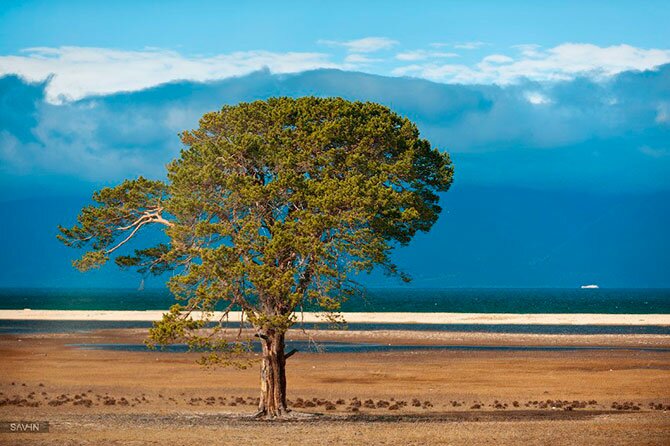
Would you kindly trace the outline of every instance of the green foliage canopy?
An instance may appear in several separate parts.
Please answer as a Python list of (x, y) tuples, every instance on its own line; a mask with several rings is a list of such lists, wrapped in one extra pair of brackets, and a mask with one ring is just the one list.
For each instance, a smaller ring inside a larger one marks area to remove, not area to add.
[(179, 158), (168, 165), (167, 183), (139, 178), (95, 193), (94, 205), (84, 208), (75, 227), (61, 229), (60, 239), (69, 246), (90, 249), (74, 266), (84, 270), (104, 264), (115, 250), (131, 239), (140, 228), (152, 223), (163, 224), (170, 243), (135, 251), (134, 255), (116, 257), (117, 265), (137, 268), (142, 272), (159, 274), (172, 269), (169, 287), (175, 295), (189, 303), (164, 318), (166, 326), (153, 333), (161, 342), (184, 336), (185, 321), (177, 315), (195, 310), (211, 313), (221, 301), (242, 308), (250, 322), (260, 330), (271, 329), (286, 330), (295, 320), (294, 311), (309, 301), (328, 311), (337, 311), (340, 301), (357, 290), (350, 278), (354, 273), (369, 272), (377, 265), (390, 274), (406, 278), (390, 260), (394, 246), (408, 244), (417, 231), (428, 231), (440, 214), (438, 193), (449, 189), (454, 171), (448, 154), (431, 147), (411, 121), (376, 103), (349, 102), (341, 98), (277, 98), (225, 107), (202, 117), (197, 129), (180, 134), (184, 147)]

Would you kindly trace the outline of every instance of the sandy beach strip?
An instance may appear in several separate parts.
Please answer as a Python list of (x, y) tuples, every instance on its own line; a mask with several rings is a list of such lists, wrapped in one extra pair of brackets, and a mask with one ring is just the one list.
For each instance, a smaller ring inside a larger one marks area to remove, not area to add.
[[(593, 325), (670, 326), (670, 314), (519, 314), (495, 313), (423, 313), (362, 312), (358, 313), (341, 313), (347, 323), (383, 323), (406, 324), (481, 324), (538, 325)], [(62, 310), (42, 310), (25, 309), (21, 310), (0, 310), (0, 320), (63, 320), (86, 321), (155, 321), (162, 319), (163, 311), (156, 310), (138, 311)], [(306, 312), (297, 314), (298, 320), (308, 323), (328, 322), (321, 313)], [(232, 312), (227, 316), (230, 322), (240, 321), (242, 316), (240, 312)], [(214, 313), (213, 320), (222, 318), (222, 313)], [(199, 317), (199, 313), (193, 313), (194, 319)]]

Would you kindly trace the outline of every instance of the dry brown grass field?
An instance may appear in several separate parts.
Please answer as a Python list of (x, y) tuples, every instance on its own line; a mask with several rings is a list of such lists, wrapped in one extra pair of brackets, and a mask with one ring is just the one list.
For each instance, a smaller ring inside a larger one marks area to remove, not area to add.
[(50, 433), (0, 434), (0, 444), (60, 445), (65, 444), (167, 444), (182, 445), (223, 444), (323, 445), (398, 444), (496, 444), (553, 445), (670, 444), (670, 353), (656, 348), (667, 348), (670, 343), (664, 336), (491, 335), (472, 333), (402, 332), (292, 332), (290, 337), (369, 342), (454, 345), (590, 345), (653, 348), (646, 351), (629, 349), (603, 350), (530, 351), (415, 350), (374, 353), (297, 353), (288, 361), (289, 398), (296, 412), (320, 414), (310, 418), (278, 422), (252, 420), (260, 379), (255, 365), (245, 371), (228, 368), (205, 369), (195, 363), (198, 354), (85, 350), (69, 345), (83, 343), (141, 343), (144, 333), (140, 330), (103, 330), (88, 333), (11, 335), (0, 335), (0, 420), (38, 420), (50, 422)]

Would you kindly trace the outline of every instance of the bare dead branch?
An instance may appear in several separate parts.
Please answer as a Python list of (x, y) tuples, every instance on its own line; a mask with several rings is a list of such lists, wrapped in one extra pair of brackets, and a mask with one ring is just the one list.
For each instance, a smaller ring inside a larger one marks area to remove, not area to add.
[(113, 252), (122, 246), (130, 240), (145, 223), (143, 222), (136, 226), (134, 230), (123, 240), (115, 246), (106, 251), (106, 254), (109, 254)]

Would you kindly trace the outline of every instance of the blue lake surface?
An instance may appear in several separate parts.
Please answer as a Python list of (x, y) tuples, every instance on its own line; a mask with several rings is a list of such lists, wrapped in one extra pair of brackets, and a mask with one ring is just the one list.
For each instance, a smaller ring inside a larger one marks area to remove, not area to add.
[[(547, 288), (531, 289), (455, 288), (433, 289), (397, 288), (375, 288), (367, 290), (364, 297), (349, 300), (342, 305), (343, 312), (452, 312), (475, 313), (547, 313), (670, 314), (670, 289), (555, 289)], [(108, 310), (166, 310), (176, 301), (166, 289), (150, 289), (141, 291), (122, 289), (52, 289), (2, 288), (0, 292), (0, 309)]]
[[(287, 341), (286, 346), (287, 351), (295, 348), (301, 352), (324, 353), (354, 353), (428, 350), (435, 351), (557, 351), (583, 351), (604, 350), (609, 351), (618, 350), (656, 352), (668, 352), (670, 349), (662, 348), (616, 347), (588, 346), (484, 346), (446, 345), (394, 345), (371, 343), (325, 342)], [(184, 353), (189, 351), (187, 346), (180, 344), (168, 346), (162, 349), (153, 350), (142, 344), (67, 344), (80, 349), (143, 352), (174, 353)], [(253, 351), (260, 352), (260, 347), (259, 343), (253, 343)]]
[[(382, 323), (355, 323), (334, 326), (327, 323), (297, 325), (294, 328), (316, 329), (369, 330), (402, 330), (425, 331), (462, 332), (547, 334), (657, 334), (670, 335), (670, 326), (587, 325), (524, 325), (502, 324), (404, 324)], [(0, 320), (0, 334), (59, 333), (85, 332), (95, 330), (132, 328), (147, 329), (152, 326), (152, 322), (140, 321), (80, 321), (58, 320)], [(239, 328), (239, 323), (232, 322), (228, 325), (232, 328)]]

